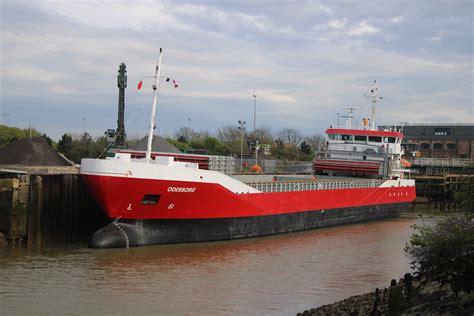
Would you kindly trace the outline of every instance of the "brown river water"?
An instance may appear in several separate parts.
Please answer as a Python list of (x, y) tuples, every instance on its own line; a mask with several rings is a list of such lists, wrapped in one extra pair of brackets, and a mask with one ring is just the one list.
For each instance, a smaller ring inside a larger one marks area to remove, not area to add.
[(201, 315), (292, 315), (310, 308), (329, 303), (379, 288), (387, 287), (393, 277), (398, 279), (410, 271), (409, 260), (402, 249), (413, 231), (412, 225), (420, 220), (399, 218), (375, 222), (328, 228), (261, 238), (220, 242), (151, 246), (138, 248), (97, 250), (84, 247), (61, 247), (45, 246), (41, 248), (27, 249), (0, 248), (0, 315), (102, 315), (106, 314)]

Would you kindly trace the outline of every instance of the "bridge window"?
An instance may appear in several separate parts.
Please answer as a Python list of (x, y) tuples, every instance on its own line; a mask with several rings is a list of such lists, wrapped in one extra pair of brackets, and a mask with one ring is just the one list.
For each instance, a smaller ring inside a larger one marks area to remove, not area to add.
[(396, 142), (396, 138), (394, 137), (386, 137), (385, 139), (384, 137), (384, 142), (390, 143), (394, 143)]
[(442, 150), (443, 148), (443, 147), (442, 143), (434, 143), (433, 145), (433, 149), (436, 150)]
[(456, 144), (452, 143), (448, 143), (447, 145), (446, 143), (446, 148), (449, 150), (455, 150), (456, 148)]
[(349, 140), (350, 141), (354, 140), (353, 139), (353, 135), (341, 135), (342, 139), (342, 140), (347, 141)]
[(369, 142), (382, 142), (382, 137), (378, 136), (369, 136), (368, 138)]
[(429, 150), (430, 148), (430, 144), (428, 143), (422, 143), (420, 148), (423, 150)]
[(362, 141), (366, 142), (367, 140), (367, 136), (363, 135), (355, 135), (355, 141)]
[(340, 140), (340, 136), (342, 135), (336, 134), (331, 134), (329, 137), (330, 140)]

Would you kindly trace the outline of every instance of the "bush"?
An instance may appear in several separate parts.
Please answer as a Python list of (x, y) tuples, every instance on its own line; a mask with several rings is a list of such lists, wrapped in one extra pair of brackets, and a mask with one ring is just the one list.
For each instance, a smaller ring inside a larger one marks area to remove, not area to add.
[(437, 281), (443, 284), (449, 283), (455, 294), (459, 291), (464, 291), (470, 293), (474, 286), (474, 217), (470, 214), (465, 214), (461, 216), (454, 216), (443, 219), (432, 226), (415, 226), (417, 232), (411, 236), (410, 241), (404, 249), (411, 259), (412, 268), (416, 271), (416, 275), (431, 281)]

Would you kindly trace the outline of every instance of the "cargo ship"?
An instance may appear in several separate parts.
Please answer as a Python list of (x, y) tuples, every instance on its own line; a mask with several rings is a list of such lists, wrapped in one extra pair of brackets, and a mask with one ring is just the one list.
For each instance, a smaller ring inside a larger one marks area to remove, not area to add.
[[(390, 176), (383, 179), (306, 180), (290, 181), (243, 182), (224, 173), (203, 168), (197, 162), (183, 161), (172, 156), (152, 153), (151, 148), (158, 96), (162, 54), (162, 50), (155, 71), (147, 150), (143, 158), (122, 151), (106, 159), (81, 159), (81, 175), (98, 203), (111, 220), (110, 224), (97, 231), (91, 238), (90, 247), (98, 248), (130, 247), (157, 244), (211, 241), (256, 237), (385, 218), (397, 216), (415, 197), (415, 180), (403, 179), (403, 174), (393, 168)], [(397, 154), (393, 150), (392, 159), (397, 160)], [(402, 138), (401, 132), (397, 137)]]

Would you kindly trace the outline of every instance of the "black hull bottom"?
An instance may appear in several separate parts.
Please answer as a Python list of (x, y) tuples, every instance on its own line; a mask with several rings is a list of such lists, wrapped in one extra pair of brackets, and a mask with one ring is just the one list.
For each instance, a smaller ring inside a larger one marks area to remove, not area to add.
[(212, 219), (153, 220), (115, 220), (95, 233), (90, 242), (90, 248), (107, 248), (130, 247), (158, 244), (180, 243), (210, 241), (224, 240), (256, 237), (305, 230), (324, 227), (369, 221), (398, 216), (410, 203), (400, 203), (394, 204), (376, 205), (316, 211), (253, 217)]

